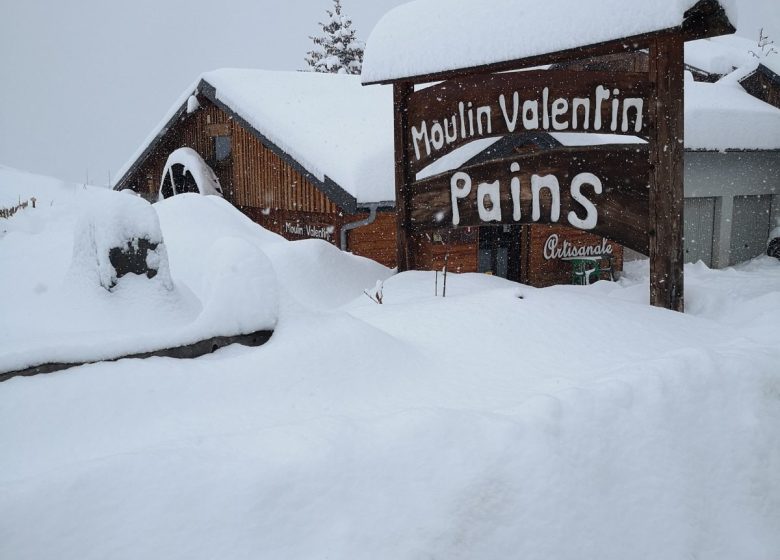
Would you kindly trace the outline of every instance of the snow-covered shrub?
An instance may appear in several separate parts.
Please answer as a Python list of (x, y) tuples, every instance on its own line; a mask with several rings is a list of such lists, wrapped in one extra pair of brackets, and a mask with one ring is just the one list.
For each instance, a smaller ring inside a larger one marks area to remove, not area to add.
[(145, 276), (156, 281), (169, 290), (173, 287), (168, 266), (168, 260), (157, 214), (151, 204), (139, 197), (132, 197), (110, 191), (86, 199), (75, 228), (72, 263), (70, 273), (72, 279), (94, 285), (99, 285), (109, 291), (115, 288), (120, 278), (131, 273)]

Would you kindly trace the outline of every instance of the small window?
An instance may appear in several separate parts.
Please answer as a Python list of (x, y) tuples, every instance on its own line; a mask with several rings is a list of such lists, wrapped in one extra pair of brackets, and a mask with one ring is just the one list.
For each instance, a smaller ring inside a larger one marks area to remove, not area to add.
[(231, 136), (213, 136), (214, 144), (214, 152), (216, 161), (223, 161), (229, 158), (231, 154)]

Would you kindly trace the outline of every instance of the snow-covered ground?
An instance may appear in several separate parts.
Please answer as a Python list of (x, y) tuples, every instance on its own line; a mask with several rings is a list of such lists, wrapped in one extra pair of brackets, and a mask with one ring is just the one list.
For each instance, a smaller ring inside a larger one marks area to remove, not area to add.
[[(0, 558), (274, 558), (422, 558), (777, 559), (780, 545), (780, 261), (763, 256), (736, 268), (717, 271), (698, 265), (686, 266), (686, 315), (649, 307), (646, 263), (632, 264), (620, 282), (536, 289), (479, 274), (449, 275), (446, 298), (435, 297), (433, 272), (395, 274), (369, 261), (346, 255), (321, 241), (286, 242), (255, 225), (218, 198), (185, 195), (154, 205), (168, 253), (172, 281), (201, 303), (218, 291), (220, 310), (242, 315), (250, 286), (237, 281), (247, 254), (259, 254), (276, 288), (278, 322), (272, 339), (259, 349), (233, 346), (193, 361), (157, 358), (90, 365), (0, 384)], [(57, 189), (76, 189), (26, 175), (30, 189), (55, 202), (0, 221), (0, 286), (5, 300), (0, 322), (0, 358), (13, 351), (12, 332), (32, 328), (20, 308), (44, 312), (37, 300), (57, 291), (69, 266), (79, 205), (58, 202)], [(154, 328), (161, 310), (137, 300), (136, 329), (124, 331), (132, 339)], [(0, 168), (0, 196), (17, 199), (7, 188), (25, 183), (19, 174)], [(377, 305), (361, 292), (384, 278), (384, 305)], [(62, 303), (52, 297), (47, 320), (61, 326)], [(225, 248), (216, 268), (203, 245)], [(49, 333), (37, 340), (61, 346)]]

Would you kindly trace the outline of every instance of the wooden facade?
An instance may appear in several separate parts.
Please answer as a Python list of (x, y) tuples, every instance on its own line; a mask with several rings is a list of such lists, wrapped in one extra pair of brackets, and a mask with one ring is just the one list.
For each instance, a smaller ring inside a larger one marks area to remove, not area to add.
[[(181, 109), (159, 137), (120, 180), (115, 189), (131, 188), (152, 200), (156, 199), (166, 161), (171, 152), (182, 147), (193, 148), (217, 174), (225, 198), (251, 219), (267, 229), (290, 239), (319, 238), (340, 247), (342, 229), (346, 224), (369, 218), (369, 211), (352, 204), (339, 203), (349, 196), (329, 196), (314, 177), (310, 175), (286, 154), (274, 146), (226, 108), (201, 95), (198, 99), (200, 107), (191, 113)], [(347, 249), (355, 254), (373, 259), (389, 267), (395, 267), (395, 218), (391, 208), (380, 208), (373, 223), (350, 230), (346, 235)], [(217, 159), (216, 138), (229, 139), (229, 155)]]

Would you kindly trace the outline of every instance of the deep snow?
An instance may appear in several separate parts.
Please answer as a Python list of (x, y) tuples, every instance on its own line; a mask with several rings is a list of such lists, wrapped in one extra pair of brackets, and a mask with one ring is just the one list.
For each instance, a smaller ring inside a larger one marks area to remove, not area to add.
[[(780, 261), (765, 257), (722, 271), (686, 266), (686, 315), (648, 307), (647, 263), (632, 264), (620, 282), (535, 289), (481, 274), (449, 275), (446, 298), (434, 297), (434, 273), (412, 272), (392, 276), (384, 267), (339, 252), (323, 242), (287, 242), (259, 228), (219, 198), (185, 195), (155, 205), (167, 246), (172, 280), (189, 286), (195, 298), (224, 286), (223, 308), (238, 313), (247, 284), (231, 283), (230, 274), (204, 281), (201, 244), (220, 239), (265, 253), (279, 288), (278, 328), (262, 348), (230, 347), (196, 360), (153, 359), (96, 364), (0, 384), (0, 512), (0, 558), (424, 558), (775, 559), (780, 548), (780, 365)], [(0, 279), (11, 310), (34, 300), (35, 266), (10, 271), (8, 255), (29, 254), (36, 261), (51, 257), (45, 268), (67, 265), (66, 242), (44, 237), (75, 210), (41, 224), (29, 208), (11, 219), (31, 226), (0, 237)], [(377, 305), (361, 293), (384, 278), (384, 305)], [(226, 255), (226, 265), (241, 266), (244, 254)], [(149, 320), (155, 310), (140, 307), (138, 321)], [(13, 330), (4, 313), (0, 328)]]

